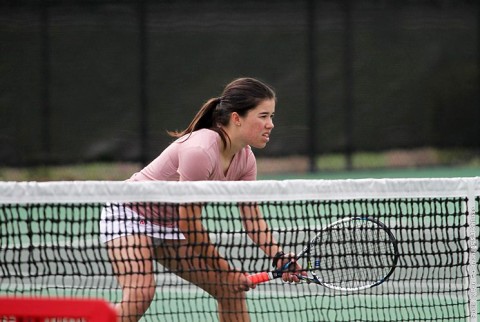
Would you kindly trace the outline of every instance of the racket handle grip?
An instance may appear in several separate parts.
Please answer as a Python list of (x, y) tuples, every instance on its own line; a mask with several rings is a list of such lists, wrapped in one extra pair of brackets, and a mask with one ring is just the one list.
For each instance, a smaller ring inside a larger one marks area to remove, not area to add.
[(252, 283), (257, 284), (264, 283), (274, 278), (269, 273), (265, 272), (260, 272), (262, 273), (253, 274), (248, 276), (248, 277)]

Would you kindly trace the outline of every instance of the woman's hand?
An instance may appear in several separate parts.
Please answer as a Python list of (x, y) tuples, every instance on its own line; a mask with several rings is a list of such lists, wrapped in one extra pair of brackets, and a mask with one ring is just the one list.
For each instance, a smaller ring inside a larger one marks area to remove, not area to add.
[(307, 276), (306, 272), (302, 268), (296, 261), (296, 257), (294, 253), (284, 254), (282, 251), (282, 254), (277, 254), (274, 259), (274, 268), (279, 270), (283, 268), (287, 263), (291, 263), (290, 264), (287, 269), (282, 275), (282, 281), (290, 283), (299, 283), (300, 281), (298, 275)]
[(228, 273), (228, 282), (231, 286), (235, 293), (236, 292), (245, 292), (250, 290), (256, 288), (256, 286), (247, 276), (249, 275), (244, 273), (236, 271), (233, 271)]

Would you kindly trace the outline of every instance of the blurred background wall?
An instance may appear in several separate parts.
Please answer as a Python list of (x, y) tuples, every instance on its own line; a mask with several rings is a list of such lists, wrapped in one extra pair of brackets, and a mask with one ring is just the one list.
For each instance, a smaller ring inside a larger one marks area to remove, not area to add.
[[(473, 0), (426, 0), (408, 1), (374, 0), (234, 1), (62, 0), (0, 0), (0, 166), (27, 166), (97, 162), (138, 162), (144, 164), (158, 155), (171, 141), (164, 131), (185, 128), (201, 105), (209, 98), (219, 96), (225, 84), (234, 78), (244, 76), (257, 77), (271, 84), (277, 91), (278, 99), (274, 132), (267, 148), (256, 152), (260, 158), (301, 157), (308, 160), (308, 170), (316, 171), (318, 157), (341, 154), (346, 168), (352, 168), (352, 157), (359, 152), (398, 151), (460, 151), (454, 159), (478, 157), (480, 149), (480, 4)], [(400, 162), (401, 154), (396, 153), (390, 163)]]

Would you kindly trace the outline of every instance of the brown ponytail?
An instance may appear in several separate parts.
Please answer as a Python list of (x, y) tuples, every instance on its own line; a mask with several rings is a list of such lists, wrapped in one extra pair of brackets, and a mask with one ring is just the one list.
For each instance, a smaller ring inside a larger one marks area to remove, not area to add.
[(219, 102), (219, 98), (211, 98), (202, 106), (193, 119), (187, 128), (182, 131), (167, 131), (168, 134), (173, 137), (178, 138), (197, 130), (204, 128), (209, 129), (213, 127), (213, 113), (215, 109)]

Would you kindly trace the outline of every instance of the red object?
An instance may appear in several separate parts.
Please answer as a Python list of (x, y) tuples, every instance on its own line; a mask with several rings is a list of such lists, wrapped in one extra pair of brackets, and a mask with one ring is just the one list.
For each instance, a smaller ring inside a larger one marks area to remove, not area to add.
[(51, 298), (16, 297), (0, 297), (0, 321), (41, 322), (50, 319), (76, 319), (87, 322), (116, 322), (116, 315), (115, 311), (108, 302), (98, 299)]

